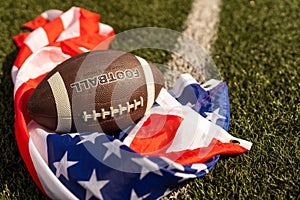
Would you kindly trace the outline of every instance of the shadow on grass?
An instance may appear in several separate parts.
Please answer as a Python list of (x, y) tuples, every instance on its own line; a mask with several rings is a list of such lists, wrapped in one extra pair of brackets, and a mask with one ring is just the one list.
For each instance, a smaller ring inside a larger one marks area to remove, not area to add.
[(0, 152), (0, 199), (41, 199), (44, 197), (35, 184), (33, 180), (28, 172), (19, 152), (15, 138), (14, 129), (14, 109), (13, 90), (14, 86), (11, 77), (11, 68), (15, 59), (17, 55), (18, 51), (16, 50), (7, 55), (3, 63), (2, 68), (0, 76), (0, 111), (1, 115), (0, 124), (0, 144), (1, 148)]

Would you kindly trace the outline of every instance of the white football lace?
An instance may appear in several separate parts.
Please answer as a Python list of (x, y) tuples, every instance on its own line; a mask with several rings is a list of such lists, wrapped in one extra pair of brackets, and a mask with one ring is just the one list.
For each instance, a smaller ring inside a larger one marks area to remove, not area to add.
[(102, 107), (101, 112), (97, 112), (94, 110), (93, 109), (91, 114), (89, 114), (85, 111), (83, 111), (83, 115), (82, 116), (85, 122), (89, 121), (88, 120), (88, 119), (92, 119), (96, 122), (97, 118), (107, 119), (105, 118), (109, 116), (111, 117), (115, 117), (116, 113), (118, 115), (122, 115), (124, 111), (125, 112), (130, 113), (132, 109), (135, 110), (139, 107), (143, 107), (144, 106), (143, 97), (140, 96), (140, 100), (139, 101), (135, 100), (134, 99), (132, 104), (131, 104), (128, 102), (126, 102), (126, 106), (122, 106), (120, 103), (117, 108), (110, 107), (110, 110), (106, 111)]

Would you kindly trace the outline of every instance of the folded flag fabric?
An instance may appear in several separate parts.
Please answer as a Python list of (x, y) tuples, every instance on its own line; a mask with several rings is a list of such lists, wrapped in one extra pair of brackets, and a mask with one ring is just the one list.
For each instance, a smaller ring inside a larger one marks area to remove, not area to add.
[(14, 38), (20, 50), (12, 69), (12, 76), (15, 86), (14, 90), (15, 108), (15, 135), (21, 155), (30, 173), (40, 190), (51, 199), (156, 199), (168, 194), (183, 181), (200, 177), (208, 173), (217, 162), (221, 154), (236, 154), (248, 151), (251, 147), (252, 143), (232, 136), (227, 132), (230, 118), (228, 90), (225, 82), (210, 80), (201, 86), (188, 74), (182, 74), (171, 91), (162, 90), (156, 102), (147, 114), (136, 125), (132, 125), (121, 133), (119, 138), (114, 138), (104, 133), (92, 132), (59, 135), (48, 131), (30, 119), (26, 111), (26, 104), (31, 94), (44, 76), (58, 64), (71, 57), (83, 52), (93, 50), (101, 41), (114, 37), (114, 30), (108, 25), (99, 23), (99, 15), (75, 6), (68, 11), (48, 10), (32, 21), (24, 25), (34, 31), (30, 33), (22, 34)]
[[(58, 10), (49, 10), (44, 12), (32, 21), (24, 24), (23, 26), (32, 30), (32, 33), (27, 32), (14, 37), (14, 40), (20, 49), (19, 53), (14, 63), (12, 70), (12, 78), (14, 82), (18, 72), (30, 55), (43, 51), (44, 47), (59, 47), (59, 50), (68, 56), (73, 56), (95, 48), (99, 43), (114, 37), (114, 32), (111, 26), (99, 22), (100, 16), (97, 14), (81, 8), (73, 7), (65, 12)], [(108, 48), (109, 42), (107, 46), (103, 46), (103, 49)]]
[[(160, 105), (152, 108), (148, 114), (139, 122), (125, 139), (124, 143), (137, 152), (143, 155), (152, 156), (159, 156), (168, 158), (180, 164), (185, 164), (202, 163), (219, 154), (232, 154), (244, 152), (250, 149), (251, 143), (247, 141), (236, 138), (232, 136), (218, 124), (224, 124), (228, 118), (224, 116), (229, 115), (229, 111), (228, 107), (221, 107), (225, 104), (217, 105), (216, 100), (211, 98), (221, 94), (226, 87), (221, 81), (212, 91), (210, 95), (201, 90), (199, 84), (190, 85), (183, 89), (183, 93), (177, 96), (186, 99), (189, 105), (184, 106), (167, 92), (162, 90), (156, 101)], [(205, 110), (206, 118), (191, 108), (200, 104), (205, 104), (209, 102), (215, 106), (219, 106), (212, 112)], [(198, 94), (188, 91), (190, 86), (192, 90), (200, 91)], [(191, 80), (192, 76), (185, 74)], [(223, 100), (226, 105), (226, 102), (223, 95)], [(192, 100), (195, 96), (195, 102)], [(214, 122), (221, 121), (217, 123), (211, 123)]]

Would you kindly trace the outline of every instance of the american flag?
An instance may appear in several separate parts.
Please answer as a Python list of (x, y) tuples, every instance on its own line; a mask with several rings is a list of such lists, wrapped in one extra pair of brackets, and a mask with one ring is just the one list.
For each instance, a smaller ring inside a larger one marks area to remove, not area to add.
[(99, 15), (78, 7), (74, 7), (65, 12), (54, 10), (46, 11), (32, 21), (24, 25), (34, 31), (30, 33), (22, 34), (14, 38), (20, 50), (12, 69), (12, 75), (15, 85), (14, 95), (15, 101), (15, 134), (19, 149), (29, 171), (40, 190), (51, 199), (155, 199), (167, 195), (183, 181), (201, 177), (208, 173), (217, 162), (221, 154), (238, 154), (250, 150), (252, 143), (232, 136), (227, 132), (230, 118), (228, 91), (226, 83), (218, 80), (210, 80), (201, 85), (188, 74), (181, 75), (172, 90), (162, 90), (155, 104), (147, 114), (137, 124), (133, 124), (121, 133), (119, 138), (114, 138), (104, 133), (92, 132), (59, 135), (48, 131), (30, 119), (26, 112), (26, 103), (32, 92), (45, 75), (59, 63), (77, 54), (91, 50), (100, 42), (114, 36), (114, 31), (109, 25), (98, 23)]

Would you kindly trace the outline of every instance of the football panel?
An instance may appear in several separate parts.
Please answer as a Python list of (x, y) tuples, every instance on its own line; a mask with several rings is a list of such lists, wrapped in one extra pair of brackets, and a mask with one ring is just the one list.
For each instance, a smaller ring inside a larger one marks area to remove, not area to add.
[(29, 99), (27, 103), (27, 112), (31, 119), (51, 130), (55, 130), (57, 126), (57, 117), (55, 101), (51, 91), (51, 89), (49, 85), (46, 81), (42, 81), (34, 91)]

